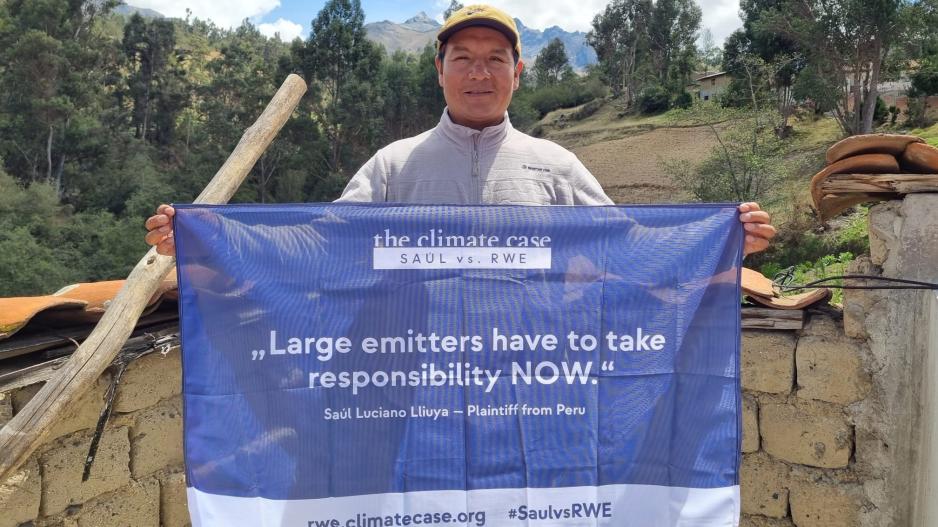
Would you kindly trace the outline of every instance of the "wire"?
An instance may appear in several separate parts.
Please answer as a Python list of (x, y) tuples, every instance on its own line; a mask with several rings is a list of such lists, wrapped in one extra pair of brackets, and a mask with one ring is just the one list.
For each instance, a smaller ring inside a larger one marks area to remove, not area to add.
[[(840, 289), (893, 290), (904, 290), (908, 289), (921, 290), (938, 290), (938, 283), (870, 275), (844, 275), (827, 277), (804, 284), (788, 285), (787, 281), (791, 279), (791, 273), (780, 273), (773, 282), (776, 286), (786, 291), (792, 291), (813, 288)], [(835, 280), (863, 280), (893, 283), (902, 285), (859, 285), (825, 284)]]
[(88, 481), (104, 429), (111, 415), (118, 386), (127, 367), (132, 361), (151, 352), (158, 351), (165, 356), (172, 347), (172, 343), (178, 341), (178, 334), (172, 333), (160, 336), (145, 332), (143, 336), (143, 342), (135, 346), (125, 346), (112, 362), (110, 367), (116, 367), (116, 372), (114, 373), (105, 396), (104, 405), (100, 413), (85, 462), (82, 477), (83, 482)]

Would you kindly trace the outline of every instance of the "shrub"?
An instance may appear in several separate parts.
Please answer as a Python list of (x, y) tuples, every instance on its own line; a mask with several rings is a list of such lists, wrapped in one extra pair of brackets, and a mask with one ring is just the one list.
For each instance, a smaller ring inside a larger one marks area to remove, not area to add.
[(531, 105), (542, 117), (548, 113), (557, 109), (574, 107), (604, 96), (604, 88), (593, 79), (576, 79), (571, 81), (539, 88), (530, 93), (528, 99)]
[(686, 109), (690, 108), (693, 104), (693, 98), (691, 94), (685, 91), (677, 95), (672, 102), (672, 106), (677, 108)]
[(593, 99), (595, 100), (590, 101), (583, 105), (574, 112), (572, 118), (576, 120), (584, 119), (592, 115), (602, 107), (602, 100), (598, 99)]
[(537, 122), (540, 118), (538, 111), (534, 109), (529, 100), (529, 92), (523, 92), (519, 91), (513, 98), (510, 104), (508, 111), (512, 123), (517, 129), (527, 130)]
[(0, 296), (24, 296), (40, 294), (50, 294), (65, 285), (76, 280), (79, 276), (72, 268), (64, 264), (57, 250), (46, 245), (26, 227), (10, 227), (0, 220)]
[[(767, 206), (773, 197), (771, 190), (783, 176), (783, 144), (766, 123), (774, 122), (773, 115), (753, 114), (749, 117), (737, 119), (722, 130), (713, 129), (720, 143), (712, 149), (708, 157), (696, 165), (683, 161), (662, 161), (665, 172), (698, 200), (704, 202), (735, 202), (758, 201)], [(705, 108), (707, 112), (713, 113), (713, 109)]]
[(876, 124), (880, 125), (885, 124), (889, 113), (889, 110), (885, 103), (881, 97), (877, 97), (873, 116), (873, 120)]
[(670, 96), (668, 92), (663, 86), (658, 85), (654, 85), (646, 88), (640, 92), (637, 98), (637, 102), (640, 112), (646, 114), (651, 114), (660, 113), (669, 109), (670, 105)]
[[(747, 261), (748, 265), (761, 269), (766, 276), (772, 277), (781, 270), (801, 267), (802, 270), (821, 267), (833, 257), (840, 259), (840, 264), (853, 259), (853, 255), (869, 254), (869, 243), (867, 229), (868, 207), (859, 206), (857, 212), (844, 218), (839, 229), (820, 233), (815, 231), (816, 221), (814, 213), (800, 206), (793, 210), (789, 221), (784, 225), (780, 225), (779, 233), (773, 240), (768, 250), (751, 256)], [(848, 260), (840, 257), (845, 254), (852, 255)]]
[(890, 116), (890, 125), (895, 126), (897, 122), (898, 117), (900, 113), (900, 111), (897, 106), (894, 105), (889, 107), (888, 111)]
[(606, 89), (602, 82), (592, 77), (584, 78), (568, 78), (556, 84), (540, 87), (534, 89), (524, 88), (515, 93), (508, 111), (514, 125), (521, 129), (529, 129), (534, 126), (536, 122), (549, 112), (562, 108), (571, 108), (595, 101), (596, 105), (587, 105), (577, 111), (572, 118), (579, 119), (584, 118), (595, 112), (602, 104), (597, 100), (605, 97)]
[(925, 97), (921, 96), (914, 96), (911, 92), (908, 97), (907, 108), (905, 112), (908, 125), (915, 127), (925, 127), (929, 125), (926, 115), (927, 106)]

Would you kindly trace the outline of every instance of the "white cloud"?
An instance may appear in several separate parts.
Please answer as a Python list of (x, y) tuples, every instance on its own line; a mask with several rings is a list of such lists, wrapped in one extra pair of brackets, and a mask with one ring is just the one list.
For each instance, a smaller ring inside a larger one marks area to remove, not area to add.
[(181, 18), (185, 18), (187, 9), (191, 10), (193, 16), (205, 20), (210, 20), (221, 27), (228, 28), (240, 26), (244, 18), (253, 19), (261, 16), (280, 6), (280, 0), (201, 0), (197, 2), (190, 0), (124, 0), (127, 4), (137, 7), (153, 9), (166, 16)]
[[(541, 29), (556, 25), (568, 31), (590, 31), (593, 17), (604, 10), (610, 0), (542, 0), (535, 2), (528, 0), (487, 0), (486, 2), (503, 10), (522, 21), (528, 28)], [(701, 28), (710, 28), (716, 43), (720, 46), (724, 39), (742, 24), (738, 16), (739, 0), (697, 0), (703, 12)], [(449, 5), (449, 1), (438, 0), (436, 5), (440, 6), (440, 13)], [(463, 0), (467, 4), (473, 0)]]
[(279, 17), (274, 23), (262, 23), (257, 26), (259, 31), (264, 35), (271, 38), (278, 34), (283, 42), (291, 42), (293, 39), (302, 35), (304, 28), (302, 25)]
[(702, 28), (710, 28), (716, 44), (721, 46), (725, 39), (734, 31), (742, 26), (742, 22), (739, 16), (739, 0), (698, 0), (703, 12), (703, 16), (701, 24)]
[(543, 29), (556, 25), (568, 31), (589, 31), (594, 16), (604, 10), (609, 0), (580, 0), (573, 2), (569, 0), (542, 0), (534, 3), (529, 0), (488, 0), (487, 2), (505, 11), (514, 17), (519, 19), (528, 27), (536, 29)]

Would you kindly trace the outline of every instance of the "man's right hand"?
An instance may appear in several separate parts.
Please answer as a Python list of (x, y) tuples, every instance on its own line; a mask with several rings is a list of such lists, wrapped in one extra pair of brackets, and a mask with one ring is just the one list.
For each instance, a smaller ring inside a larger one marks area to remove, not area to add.
[(145, 226), (148, 232), (144, 238), (149, 245), (156, 246), (157, 253), (168, 256), (175, 256), (175, 244), (173, 234), (173, 228), (172, 219), (175, 213), (174, 208), (165, 204), (161, 204), (157, 209), (155, 214), (146, 220)]

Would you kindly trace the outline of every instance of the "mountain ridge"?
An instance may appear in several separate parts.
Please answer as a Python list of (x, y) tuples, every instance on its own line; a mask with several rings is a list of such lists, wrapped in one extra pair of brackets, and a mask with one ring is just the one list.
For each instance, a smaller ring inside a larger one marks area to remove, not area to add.
[[(368, 39), (383, 45), (389, 53), (402, 50), (418, 54), (427, 44), (432, 44), (435, 40), (436, 34), (442, 25), (424, 12), (421, 12), (401, 23), (397, 23), (387, 20), (365, 24)], [(595, 51), (586, 43), (586, 33), (581, 31), (569, 32), (555, 25), (542, 30), (527, 28), (520, 19), (514, 18), (521, 36), (522, 57), (525, 62), (532, 66), (538, 53), (554, 38), (558, 38), (563, 42), (570, 64), (575, 70), (582, 71), (588, 66), (597, 62)]]
[(128, 18), (135, 14), (140, 14), (143, 18), (150, 19), (157, 19), (166, 18), (164, 15), (152, 9), (135, 7), (126, 4), (122, 4), (115, 7), (112, 11), (113, 13), (124, 16)]

